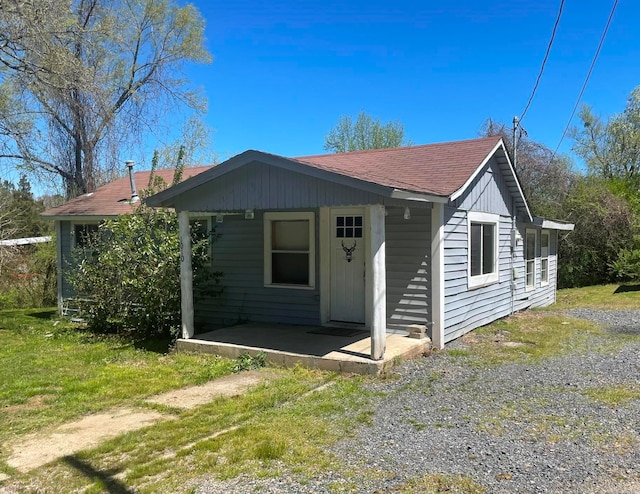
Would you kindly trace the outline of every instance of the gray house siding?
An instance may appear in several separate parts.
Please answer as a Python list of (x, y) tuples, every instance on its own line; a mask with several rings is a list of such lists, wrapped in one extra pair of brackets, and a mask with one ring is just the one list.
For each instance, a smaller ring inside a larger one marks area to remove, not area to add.
[(543, 229), (533, 225), (519, 225), (518, 230), (525, 240), (526, 229), (537, 231), (535, 266), (535, 284), (533, 290), (527, 290), (526, 285), (526, 268), (524, 250), (526, 246), (523, 240), (521, 248), (516, 249), (516, 256), (519, 275), (516, 281), (516, 310), (521, 310), (532, 307), (540, 307), (552, 304), (555, 300), (555, 295), (557, 284), (557, 231), (551, 230), (545, 230), (549, 232), (549, 255), (548, 259), (549, 279), (548, 284), (544, 285), (541, 282), (541, 249), (540, 236)]
[[(467, 192), (445, 209), (445, 274), (445, 341), (450, 341), (471, 330), (508, 315), (517, 310), (548, 305), (555, 300), (557, 264), (557, 234), (550, 229), (549, 262), (549, 284), (541, 285), (540, 227), (518, 223), (517, 227), (523, 239), (512, 253), (511, 244), (512, 217), (514, 213), (514, 205), (510, 191), (498, 164), (492, 158), (474, 180)], [(476, 288), (468, 288), (468, 211), (498, 214), (500, 218), (499, 239), (499, 282)], [(537, 229), (535, 284), (534, 289), (526, 290), (526, 274), (525, 253), (527, 228)]]
[[(511, 194), (498, 165), (493, 157), (473, 181), (467, 192), (445, 209), (445, 246), (444, 250), (445, 280), (445, 318), (444, 341), (450, 341), (471, 330), (508, 315), (512, 310), (511, 285), (511, 259), (510, 240), (512, 205)], [(499, 282), (472, 289), (468, 289), (468, 228), (467, 211), (485, 212), (500, 215), (499, 240)]]
[(194, 316), (197, 333), (246, 321), (315, 325), (320, 323), (319, 291), (318, 286), (318, 236), (319, 222), (318, 211), (314, 210), (315, 214), (316, 246), (316, 289), (296, 289), (264, 287), (263, 234), (263, 211), (255, 211), (255, 219), (246, 221), (243, 216), (225, 216), (223, 223), (214, 223), (219, 237), (212, 246), (213, 263), (211, 268), (224, 273), (220, 285), (223, 289), (221, 295), (213, 297), (195, 295), (195, 312)]
[(404, 205), (401, 200), (393, 199), (340, 184), (260, 163), (254, 162), (200, 186), (176, 199), (176, 210), (203, 211), (237, 211), (249, 209), (282, 210), (312, 208), (326, 206), (341, 207), (367, 204)]
[(486, 212), (508, 216), (512, 216), (512, 205), (511, 194), (504, 178), (504, 176), (494, 158), (492, 158), (474, 180), (466, 193), (452, 203), (452, 207), (464, 210)]
[(483, 287), (468, 289), (468, 235), (467, 212), (448, 207), (445, 210), (445, 245), (444, 249), (445, 281), (445, 341), (450, 341), (473, 329), (510, 314), (512, 310), (511, 289), (511, 258), (510, 241), (511, 221), (509, 217), (500, 216), (499, 243), (499, 281)]
[(431, 261), (430, 257), (431, 219), (431, 209), (410, 209), (410, 220), (403, 219), (404, 209), (390, 208), (386, 220), (386, 254), (387, 322), (387, 330), (405, 329), (409, 324), (420, 324), (427, 325), (431, 320)]
[(71, 221), (60, 221), (60, 237), (55, 240), (60, 243), (61, 261), (62, 274), (61, 278), (62, 286), (61, 292), (63, 298), (73, 297), (75, 293), (68, 281), (68, 275), (70, 270), (71, 256), (71, 252), (73, 245), (71, 233)]

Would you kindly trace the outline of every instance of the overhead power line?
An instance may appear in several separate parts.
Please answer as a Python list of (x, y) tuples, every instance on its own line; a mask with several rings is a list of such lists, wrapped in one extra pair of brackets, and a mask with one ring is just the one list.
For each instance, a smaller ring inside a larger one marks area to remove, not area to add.
[(613, 18), (619, 0), (614, 0), (614, 2), (595, 54), (579, 94), (570, 117), (564, 129), (559, 142), (552, 156), (550, 161), (553, 161), (568, 130), (581, 100), (591, 75), (606, 37), (609, 28)]
[(536, 92), (543, 74), (546, 63), (549, 56), (550, 52), (561, 17), (562, 15), (564, 3), (565, 0), (561, 0), (558, 12), (544, 58), (543, 59), (540, 70), (533, 88), (532, 92), (528, 101), (519, 119), (521, 123), (526, 114), (531, 104)]

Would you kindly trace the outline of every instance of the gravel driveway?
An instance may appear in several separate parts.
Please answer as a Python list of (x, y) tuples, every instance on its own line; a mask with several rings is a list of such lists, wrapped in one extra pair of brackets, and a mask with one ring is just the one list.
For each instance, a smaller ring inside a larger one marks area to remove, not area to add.
[[(538, 363), (512, 364), (490, 367), (475, 366), (455, 352), (442, 352), (430, 357), (404, 363), (397, 369), (400, 379), (374, 382), (370, 387), (385, 394), (374, 403), (375, 412), (371, 426), (361, 426), (355, 437), (335, 445), (334, 451), (349, 468), (381, 470), (381, 476), (369, 475), (356, 484), (355, 493), (391, 492), (398, 484), (432, 473), (465, 475), (484, 487), (490, 493), (640, 493), (640, 400), (634, 399), (616, 407), (605, 404), (589, 396), (590, 391), (620, 385), (640, 391), (640, 339), (631, 337), (617, 348), (599, 351), (608, 342), (606, 336), (593, 336), (592, 351), (542, 360)], [(197, 493), (283, 492), (302, 493), (339, 492), (353, 486), (334, 473), (328, 473), (301, 485), (293, 475), (284, 474), (276, 479), (252, 479), (243, 476), (226, 482), (206, 481), (199, 486)], [(615, 333), (640, 334), (640, 311), (603, 311), (576, 309), (565, 313), (570, 316), (595, 321)], [(454, 342), (449, 349), (461, 348), (461, 342)]]

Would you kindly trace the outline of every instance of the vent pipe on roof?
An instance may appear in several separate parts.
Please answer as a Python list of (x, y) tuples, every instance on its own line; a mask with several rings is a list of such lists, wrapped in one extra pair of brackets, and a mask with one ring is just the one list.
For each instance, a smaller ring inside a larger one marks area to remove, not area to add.
[(133, 171), (134, 161), (128, 160), (124, 162), (128, 169), (130, 181), (131, 193), (131, 202), (133, 203), (138, 201), (139, 197), (137, 193)]

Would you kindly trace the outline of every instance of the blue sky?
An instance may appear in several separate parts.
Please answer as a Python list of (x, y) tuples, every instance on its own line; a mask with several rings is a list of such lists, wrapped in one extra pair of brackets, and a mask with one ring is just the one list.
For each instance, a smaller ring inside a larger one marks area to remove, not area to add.
[[(487, 117), (510, 123), (514, 115), (520, 115), (533, 89), (560, 4), (560, 0), (496, 1), (451, 0), (446, 2), (386, 1), (285, 0), (261, 1), (244, 0), (214, 1), (195, 0), (207, 24), (207, 46), (215, 58), (211, 65), (188, 69), (188, 77), (203, 88), (210, 102), (206, 121), (215, 129), (213, 146), (222, 159), (251, 148), (288, 156), (323, 153), (324, 137), (343, 114), (355, 116), (361, 109), (382, 121), (397, 120), (404, 124), (407, 137), (415, 144), (474, 138)], [(522, 125), (531, 138), (555, 150), (568, 120), (598, 44), (614, 0), (567, 0), (541, 83)], [(582, 101), (604, 116), (623, 111), (629, 92), (640, 83), (640, 30), (636, 28), (640, 12), (639, 2), (621, 0)], [(565, 139), (560, 152), (570, 152), (571, 139)]]
[[(407, 0), (382, 1), (290, 0), (193, 0), (206, 22), (206, 44), (214, 59), (212, 65), (186, 66), (186, 76), (203, 91), (210, 102), (205, 120), (214, 129), (213, 148), (220, 161), (251, 148), (287, 156), (323, 153), (324, 137), (342, 116), (364, 111), (381, 121), (400, 120), (408, 137), (415, 145), (477, 137), (486, 118), (511, 124), (514, 115), (521, 115), (532, 91), (557, 16), (560, 0), (450, 0), (443, 2)], [(556, 149), (589, 68), (613, 4), (613, 0), (566, 0), (556, 37), (538, 90), (522, 124), (530, 138)], [(606, 39), (582, 101), (605, 117), (623, 111), (629, 93), (640, 83), (640, 1), (620, 0)], [(19, 171), (3, 169), (0, 174), (17, 182)], [(565, 138), (559, 152), (571, 153), (571, 139)], [(37, 191), (51, 189), (51, 182), (33, 185)], [(148, 141), (149, 148), (163, 144)], [(150, 164), (137, 162), (141, 169)]]

